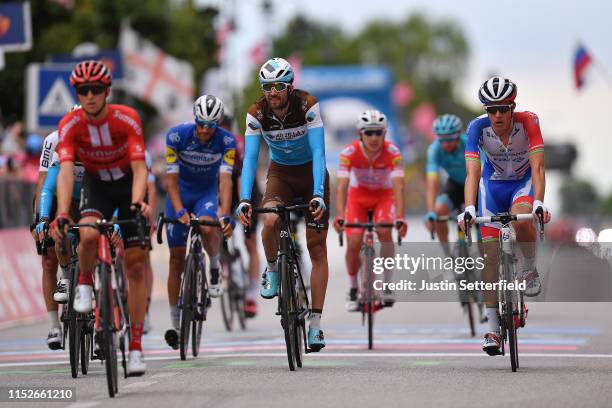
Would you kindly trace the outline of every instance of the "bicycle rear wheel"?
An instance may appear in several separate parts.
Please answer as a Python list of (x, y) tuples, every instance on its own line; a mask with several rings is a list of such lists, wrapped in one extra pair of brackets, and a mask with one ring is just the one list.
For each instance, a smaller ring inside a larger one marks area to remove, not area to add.
[(234, 260), (232, 272), (236, 273), (240, 275), (240, 283), (237, 283), (234, 275), (232, 275), (233, 299), (233, 305), (241, 330), (245, 330), (246, 328), (245, 300), (246, 292), (245, 282), (248, 282), (248, 278), (240, 257), (238, 257)]
[(288, 261), (286, 255), (280, 255), (278, 264), (281, 282), (280, 287), (280, 300), (281, 324), (284, 330), (285, 339), (288, 362), (290, 371), (294, 371), (296, 366), (295, 349), (295, 341), (294, 336), (296, 331), (295, 328), (295, 312), (292, 297), (292, 293), (290, 273)]
[(227, 331), (232, 332), (233, 314), (233, 301), (232, 297), (233, 293), (232, 282), (232, 268), (230, 262), (223, 258), (220, 261), (220, 272), (223, 278), (223, 282), (224, 290), (220, 300), (221, 305), (221, 309), (224, 325)]
[(109, 397), (114, 397), (118, 390), (117, 354), (115, 338), (116, 332), (114, 296), (110, 280), (111, 271), (108, 265), (102, 263), (98, 265), (99, 271), (98, 276), (100, 280), (100, 291), (98, 299), (100, 300), (100, 325), (102, 329), (102, 344)]
[(193, 312), (194, 296), (192, 280), (195, 270), (195, 261), (194, 256), (190, 254), (187, 258), (186, 265), (182, 278), (183, 279), (180, 297), (181, 301), (180, 314), (180, 356), (181, 360), (185, 360), (186, 358)]

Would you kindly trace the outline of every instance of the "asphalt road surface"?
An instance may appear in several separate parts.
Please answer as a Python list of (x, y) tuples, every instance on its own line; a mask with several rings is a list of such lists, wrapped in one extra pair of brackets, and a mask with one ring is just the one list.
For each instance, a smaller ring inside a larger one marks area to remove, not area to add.
[[(343, 262), (343, 251), (338, 247), (335, 233), (329, 233), (330, 281), (322, 323), (327, 343), (325, 350), (305, 356), (304, 367), (294, 372), (288, 370), (281, 326), (275, 312), (276, 301), (260, 300), (258, 317), (248, 321), (248, 330), (228, 332), (223, 327), (219, 305), (215, 300), (205, 325), (200, 356), (181, 361), (178, 354), (165, 345), (163, 333), (169, 326), (169, 315), (165, 298), (159, 298), (152, 305), (153, 329), (143, 340), (148, 373), (138, 378), (119, 379), (119, 395), (111, 401), (107, 393), (105, 373), (99, 362), (91, 362), (89, 375), (71, 379), (67, 352), (47, 350), (45, 341), (48, 323), (39, 322), (0, 330), (0, 387), (76, 387), (76, 402), (0, 403), (0, 406), (113, 407), (317, 407), (335, 406), (366, 407), (446, 407), (503, 406), (608, 407), (612, 405), (612, 305), (608, 303), (530, 303), (527, 326), (519, 331), (520, 369), (512, 374), (508, 355), (489, 357), (481, 351), (482, 334), (487, 328), (481, 325), (477, 337), (470, 337), (466, 318), (457, 302), (399, 303), (376, 314), (374, 351), (367, 350), (367, 333), (359, 314), (344, 312), (344, 300), (347, 283)], [(414, 221), (411, 234), (424, 240), (428, 236)]]

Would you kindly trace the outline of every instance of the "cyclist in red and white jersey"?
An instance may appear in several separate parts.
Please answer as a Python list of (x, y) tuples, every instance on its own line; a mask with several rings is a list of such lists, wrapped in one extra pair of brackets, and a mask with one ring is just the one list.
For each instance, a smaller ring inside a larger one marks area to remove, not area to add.
[[(403, 237), (407, 231), (407, 225), (404, 219), (404, 172), (400, 150), (391, 142), (385, 139), (387, 128), (387, 120), (384, 114), (376, 110), (369, 110), (362, 113), (357, 124), (360, 139), (346, 146), (340, 155), (340, 166), (337, 175), (336, 215), (333, 227), (340, 233), (342, 222), (353, 223), (366, 223), (368, 210), (374, 210), (374, 222), (387, 222), (400, 221), (402, 225), (398, 233)], [(350, 281), (350, 288), (345, 306), (348, 311), (357, 311), (359, 306), (357, 298), (358, 288), (357, 274), (360, 266), (360, 254), (363, 233), (363, 229), (346, 228), (347, 242), (346, 263)], [(380, 243), (392, 243), (392, 234), (390, 229), (381, 229), (377, 231)], [(394, 257), (394, 245), (382, 245), (380, 257)], [(393, 292), (385, 291), (382, 296), (386, 306), (391, 306), (394, 302)], [(389, 280), (391, 271), (385, 271), (385, 280)]]
[[(544, 145), (537, 115), (532, 112), (515, 112), (517, 89), (515, 83), (504, 77), (492, 77), (480, 86), (479, 97), (487, 113), (473, 120), (468, 127), (468, 140), (465, 152), (467, 174), (464, 193), (465, 211), (457, 218), (462, 229), (466, 212), (476, 218), (475, 204), (478, 196), (478, 216), (491, 216), (501, 212), (509, 212), (513, 214), (536, 213), (538, 208), (544, 209), (544, 222), (550, 221), (550, 214), (543, 203), (545, 190), (544, 155)], [(517, 242), (532, 243), (519, 246), (524, 259), (520, 269), (523, 278), (527, 283), (526, 296), (535, 296), (542, 290), (535, 263), (535, 249), (536, 233), (533, 222), (513, 222)], [(500, 223), (488, 223), (480, 227), (485, 254), (485, 265), (483, 276), (485, 283), (497, 280), (499, 264), (499, 235)], [(497, 291), (485, 291), (485, 300), (489, 331), (485, 336), (483, 350), (490, 355), (499, 355), (500, 343)], [(484, 157), (484, 163), (481, 170), (481, 151)]]
[[(146, 218), (150, 215), (150, 207), (144, 202), (148, 175), (145, 159), (144, 137), (140, 118), (135, 110), (126, 106), (106, 103), (112, 81), (109, 69), (99, 61), (89, 60), (76, 65), (71, 76), (71, 84), (75, 89), (82, 109), (71, 112), (62, 118), (59, 125), (59, 143), (57, 149), (60, 161), (57, 192), (58, 198), (58, 215), (52, 225), (54, 237), (61, 240), (60, 229), (65, 231), (71, 221), (68, 214), (73, 185), (73, 170), (75, 159), (79, 158), (85, 169), (82, 186), (80, 210), (81, 216), (80, 223), (95, 223), (97, 219), (111, 219), (114, 211), (118, 208), (119, 219), (133, 218), (133, 211), (138, 204)], [(129, 285), (128, 307), (131, 321), (131, 339), (129, 347), (128, 370), (130, 374), (143, 374), (146, 368), (143, 357), (141, 342), (144, 316), (147, 305), (147, 289), (144, 277), (144, 265), (145, 251), (139, 247), (139, 238), (136, 226), (126, 226), (122, 231), (125, 249), (125, 264)], [(89, 227), (80, 229), (79, 261), (80, 275), (74, 298), (74, 308), (77, 312), (86, 313), (92, 310), (93, 276), (97, 253), (98, 231)]]

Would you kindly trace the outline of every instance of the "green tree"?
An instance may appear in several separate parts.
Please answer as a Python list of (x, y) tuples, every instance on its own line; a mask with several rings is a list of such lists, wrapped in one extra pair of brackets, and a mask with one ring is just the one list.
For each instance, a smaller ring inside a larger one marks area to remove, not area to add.
[[(2, 112), (7, 122), (23, 119), (25, 76), (26, 64), (47, 60), (52, 54), (69, 53), (81, 42), (94, 42), (102, 49), (117, 47), (121, 23), (125, 18), (142, 35), (173, 56), (189, 61), (194, 67), (196, 84), (198, 79), (207, 68), (216, 65), (215, 57), (217, 49), (213, 21), (217, 14), (217, 10), (213, 8), (197, 9), (192, 1), (177, 2), (170, 0), (88, 0), (76, 1), (73, 10), (67, 10), (56, 3), (48, 0), (32, 0), (31, 5), (32, 13), (33, 47), (30, 51), (23, 53), (9, 53), (6, 57), (6, 66), (0, 75), (0, 96)], [(152, 108), (139, 103), (135, 103), (144, 114), (143, 122), (147, 124), (155, 112)], [(118, 98), (124, 97), (118, 92)]]
[[(454, 98), (454, 88), (465, 72), (469, 49), (468, 43), (461, 28), (456, 22), (449, 20), (433, 21), (421, 14), (412, 14), (399, 23), (382, 20), (371, 22), (353, 36), (348, 35), (335, 26), (312, 21), (303, 16), (293, 18), (274, 42), (273, 55), (287, 57), (293, 54), (299, 54), (304, 65), (375, 64), (386, 64), (391, 68), (397, 81), (407, 80), (412, 86), (415, 93), (409, 109), (399, 112), (401, 120), (407, 121), (410, 111), (424, 101), (432, 102), (438, 111), (458, 114), (466, 121), (473, 118), (475, 113)], [(256, 73), (252, 73), (253, 80), (244, 91), (238, 113), (241, 118), (248, 106), (261, 93), (258, 86)]]

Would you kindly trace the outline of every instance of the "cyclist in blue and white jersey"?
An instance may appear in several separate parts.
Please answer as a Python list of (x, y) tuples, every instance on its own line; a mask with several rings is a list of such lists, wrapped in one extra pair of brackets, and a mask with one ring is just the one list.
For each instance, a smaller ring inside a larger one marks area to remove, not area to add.
[[(329, 212), (329, 178), (325, 163), (324, 128), (316, 98), (305, 91), (293, 88), (294, 73), (290, 64), (282, 58), (272, 58), (263, 64), (259, 72), (259, 79), (264, 95), (249, 107), (246, 119), (245, 154), (241, 183), (240, 202), (236, 211), (244, 225), (249, 225), (252, 211), (251, 195), (257, 168), (260, 138), (264, 138), (270, 150), (271, 162), (268, 170), (266, 188), (262, 202), (263, 207), (274, 207), (279, 204), (290, 205), (299, 197), (311, 205), (311, 211), (306, 213), (307, 237), (307, 246), (312, 262), (311, 287), (312, 297), (312, 308), (309, 318), (308, 345), (311, 350), (318, 351), (326, 346), (320, 324), (328, 278), (328, 267), (326, 242)], [(261, 296), (268, 299), (277, 296), (279, 283), (277, 259), (278, 244), (276, 229), (279, 218), (276, 214), (264, 214), (262, 237), (268, 269), (262, 274)]]
[[(59, 172), (59, 161), (55, 161), (49, 167), (41, 189), (38, 201), (38, 210), (37, 214), (38, 222), (35, 228), (35, 232), (38, 237), (39, 243), (43, 241), (45, 233), (56, 214), (56, 200), (57, 180)], [(48, 252), (54, 252), (55, 256), (59, 263), (61, 270), (61, 277), (57, 284), (53, 299), (56, 303), (67, 303), (69, 298), (70, 277), (68, 269), (71, 253), (62, 254), (61, 247), (59, 242), (54, 242), (54, 248), (48, 248)], [(51, 320), (52, 327), (48, 334), (47, 343), (51, 349), (58, 349), (61, 344), (61, 328), (57, 313), (57, 305), (55, 304), (52, 310), (48, 310)], [(81, 183), (84, 172), (84, 168), (81, 164), (77, 162), (74, 167), (74, 174), (73, 201), (71, 207), (71, 215), (78, 216), (78, 205), (80, 197)], [(53, 281), (56, 277), (56, 269), (50, 271)], [(76, 239), (76, 236), (70, 235), (70, 240)], [(53, 242), (50, 238), (48, 242)]]
[[(168, 291), (172, 328), (166, 331), (165, 338), (168, 344), (174, 349), (178, 348), (179, 311), (177, 305), (182, 273), (184, 264), (189, 221), (191, 217), (212, 221), (219, 220), (223, 227), (222, 233), (226, 236), (231, 236), (234, 224), (231, 217), (232, 183), (231, 177), (236, 153), (235, 136), (218, 126), (223, 117), (223, 102), (213, 95), (203, 95), (195, 101), (193, 111), (196, 123), (187, 123), (179, 125), (169, 130), (166, 138), (167, 188), (168, 192), (165, 209), (166, 216), (180, 220), (184, 225), (167, 224), (167, 242), (170, 249), (170, 260), (168, 282)], [(218, 229), (213, 227), (200, 227), (204, 238), (204, 247), (210, 259), (210, 278), (209, 293), (211, 297), (219, 297), (222, 293), (221, 278), (219, 274), (219, 255), (221, 236)]]
[[(463, 131), (463, 125), (461, 119), (455, 115), (445, 114), (438, 117), (433, 124), (433, 130), (437, 138), (428, 148), (426, 169), (427, 177), (427, 189), (426, 202), (428, 211), (425, 217), (427, 228), (431, 231), (435, 230), (443, 249), (445, 256), (451, 256), (448, 241), (448, 223), (436, 223), (437, 217), (447, 215), (452, 211), (463, 209), (464, 196), (463, 191), (466, 175), (465, 159), (464, 155), (467, 142), (467, 136)], [(440, 194), (440, 170), (446, 171), (447, 179)]]

